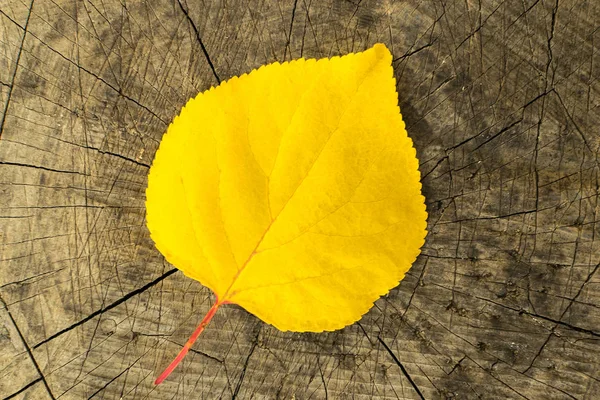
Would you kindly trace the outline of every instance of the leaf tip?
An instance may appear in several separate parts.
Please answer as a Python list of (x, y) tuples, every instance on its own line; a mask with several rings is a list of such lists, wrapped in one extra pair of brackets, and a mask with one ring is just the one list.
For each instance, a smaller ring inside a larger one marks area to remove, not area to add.
[(381, 43), (376, 43), (371, 49), (375, 52), (377, 59), (386, 60), (390, 59), (389, 60), (390, 64), (392, 59), (392, 55), (390, 51), (385, 44)]

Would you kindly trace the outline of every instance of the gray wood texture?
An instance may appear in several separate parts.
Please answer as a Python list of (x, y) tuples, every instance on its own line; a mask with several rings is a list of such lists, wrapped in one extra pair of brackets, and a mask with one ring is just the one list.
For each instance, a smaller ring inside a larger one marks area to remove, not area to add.
[[(0, 398), (25, 399), (580, 399), (600, 399), (600, 260), (599, 235), (600, 2), (596, 0), (254, 0), (248, 1), (0, 0)], [(185, 360), (164, 384), (154, 387), (153, 380), (177, 352), (212, 303), (210, 291), (172, 269), (154, 247), (145, 225), (144, 192), (150, 163), (168, 123), (188, 99), (218, 82), (273, 61), (331, 56), (364, 49), (382, 41), (392, 50), (401, 110), (419, 156), (429, 216), (429, 233), (422, 253), (406, 278), (357, 323), (337, 332), (318, 334), (279, 332), (235, 305), (222, 308)]]

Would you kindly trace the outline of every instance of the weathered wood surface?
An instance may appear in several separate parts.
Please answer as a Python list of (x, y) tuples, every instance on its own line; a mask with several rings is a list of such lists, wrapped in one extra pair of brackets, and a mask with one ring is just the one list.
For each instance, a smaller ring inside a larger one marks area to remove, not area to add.
[[(383, 398), (600, 399), (600, 249), (596, 236), (599, 232), (600, 4), (597, 0), (336, 0), (234, 1), (0, 0), (0, 398), (31, 399), (205, 399), (213, 398), (352, 399)], [(405, 280), (357, 323), (338, 332), (318, 334), (279, 332), (237, 307), (223, 307), (173, 377), (157, 388), (151, 382), (169, 362), (211, 304), (210, 292), (172, 269), (153, 246), (144, 222), (144, 192), (148, 168), (165, 128), (188, 98), (222, 80), (275, 60), (336, 55), (364, 49), (382, 41), (393, 51), (400, 106), (419, 155), (429, 214), (429, 233), (423, 252)]]

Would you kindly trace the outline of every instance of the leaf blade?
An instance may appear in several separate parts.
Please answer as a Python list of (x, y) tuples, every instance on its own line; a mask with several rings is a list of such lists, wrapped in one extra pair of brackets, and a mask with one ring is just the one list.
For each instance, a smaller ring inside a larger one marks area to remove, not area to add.
[[(363, 52), (329, 59), (272, 64), (224, 83), (191, 100), (171, 127), (157, 154), (158, 167), (168, 160), (179, 165), (154, 181), (177, 196), (184, 195), (185, 201), (172, 201), (172, 206), (186, 209), (171, 217), (185, 229), (173, 236), (185, 241), (185, 245), (158, 233), (176, 231), (175, 224), (156, 217), (160, 204), (163, 208), (170, 203), (157, 201), (157, 189), (148, 190), (148, 224), (159, 249), (185, 273), (212, 289), (222, 301), (234, 302), (281, 330), (317, 331), (338, 329), (359, 319), (379, 297), (397, 285), (419, 253), (426, 234), (426, 214), (415, 150), (406, 132), (398, 107), (390, 53), (382, 44)], [(196, 256), (172, 256), (186, 246)]]

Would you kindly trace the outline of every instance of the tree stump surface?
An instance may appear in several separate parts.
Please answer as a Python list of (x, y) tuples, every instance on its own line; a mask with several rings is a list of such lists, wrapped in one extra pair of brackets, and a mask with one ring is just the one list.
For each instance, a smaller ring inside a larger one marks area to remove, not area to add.
[[(0, 0), (0, 398), (23, 399), (538, 399), (600, 399), (600, 258), (599, 235), (600, 3), (596, 0), (309, 0), (251, 1)], [(427, 244), (404, 280), (356, 323), (340, 331), (319, 334), (280, 332), (235, 305), (222, 308), (174, 374), (158, 388), (152, 382), (177, 353), (213, 301), (211, 292), (169, 265), (153, 245), (145, 225), (145, 192), (148, 170), (163, 133), (187, 100), (219, 82), (274, 61), (333, 56), (366, 49), (381, 41), (393, 52), (400, 107), (418, 154), (429, 215)]]

